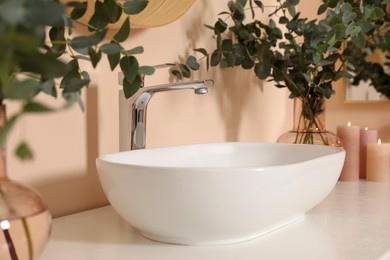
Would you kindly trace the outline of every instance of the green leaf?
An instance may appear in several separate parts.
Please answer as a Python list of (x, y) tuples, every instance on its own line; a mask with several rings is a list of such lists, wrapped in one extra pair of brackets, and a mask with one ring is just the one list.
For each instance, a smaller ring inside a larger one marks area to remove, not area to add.
[(67, 65), (67, 70), (68, 70), (67, 74), (63, 77), (61, 81), (60, 86), (63, 90), (63, 93), (76, 92), (77, 92), (82, 88), (88, 85), (90, 81), (89, 78), (82, 78), (80, 73), (79, 72), (79, 65), (77, 61), (78, 60), (72, 59)]
[(208, 53), (206, 49), (202, 48), (196, 48), (198, 49), (194, 49), (194, 51), (198, 52), (204, 55), (204, 56), (208, 56)]
[(95, 29), (91, 28), (94, 27), (95, 28), (101, 29), (106, 28), (110, 21), (110, 17), (109, 16), (106, 12), (104, 5), (101, 1), (96, 1), (95, 3), (94, 10), (95, 10), (88, 23), (93, 27), (87, 27), (89, 31), (95, 31)]
[[(232, 15), (233, 19), (237, 21), (238, 22), (242, 22), (245, 18), (245, 13), (244, 6), (239, 2), (232, 4), (231, 10), (232, 9), (233, 9), (233, 13)], [(228, 2), (231, 3), (231, 2), (232, 1)]]
[(64, 35), (65, 33), (65, 28), (61, 26), (62, 27), (55, 27), (57, 26), (53, 27), (49, 30), (49, 37), (51, 41), (52, 45), (52, 46), (50, 49), (50, 51), (58, 55), (59, 56), (65, 52), (66, 48), (66, 40)]
[(349, 78), (349, 79), (353, 78), (353, 75), (348, 72), (344, 70), (343, 70), (339, 72), (338, 72), (335, 77), (335, 80), (337, 80), (341, 78)]
[(263, 13), (264, 11), (264, 5), (261, 1), (257, 0), (254, 1), (254, 2), (262, 11)]
[(0, 2), (0, 17), (2, 21), (3, 22), (12, 24), (16, 24), (22, 22), (25, 18), (25, 9), (24, 2), (20, 1), (5, 1)]
[(38, 94), (41, 89), (40, 83), (37, 80), (33, 79), (24, 79), (26, 80), (18, 81), (20, 80), (15, 80), (11, 86), (4, 87), (3, 90), (3, 94), (5, 98), (12, 99), (29, 99), (33, 98), (36, 94)]
[(36, 102), (32, 101), (31, 101), (27, 103), (26, 103), (23, 108), (23, 111), (29, 113), (38, 113), (51, 112), (55, 110), (41, 103)]
[(365, 37), (363, 33), (359, 32), (356, 36), (352, 37), (353, 40), (356, 45), (361, 48), (365, 48), (366, 42), (366, 41)]
[(249, 2), (251, 14), (252, 15), (252, 19), (256, 18), (255, 17), (255, 12), (253, 6), (253, 1), (251, 0)]
[(132, 55), (141, 54), (145, 51), (144, 50), (143, 46), (138, 46), (134, 48), (129, 50), (125, 51), (127, 55)]
[(16, 114), (12, 116), (7, 120), (5, 127), (0, 128), (0, 145), (2, 148), (5, 144), (9, 134), (11, 131), (17, 120), (22, 115), (20, 114)]
[(120, 45), (116, 43), (112, 42), (105, 44), (101, 47), (101, 51), (104, 53), (111, 55), (111, 54), (115, 54), (120, 53), (123, 49), (124, 48)]
[(233, 41), (230, 39), (224, 39), (222, 42), (222, 50), (225, 51), (231, 51), (233, 48)]
[(294, 6), (298, 5), (300, 1), (298, 0), (287, 0), (287, 3), (290, 5), (294, 5)]
[(129, 37), (130, 33), (130, 24), (129, 17), (127, 17), (121, 26), (118, 32), (115, 34), (114, 39), (115, 40), (119, 42), (123, 42), (124, 41)]
[(146, 0), (135, 0), (131, 1), (126, 1), (124, 5), (123, 4), (124, 12), (129, 15), (133, 15), (137, 14), (141, 12), (145, 9), (148, 4), (148, 1)]
[(335, 35), (336, 42), (337, 41), (343, 41), (346, 36), (346, 29), (345, 25), (341, 23), (342, 24), (337, 24), (333, 26), (332, 27), (331, 32), (330, 30), (329, 35)]
[(271, 71), (271, 64), (268, 62), (262, 62), (260, 63), (256, 63), (254, 68), (255, 72), (256, 75), (259, 79), (264, 80), (270, 75)]
[(370, 13), (369, 16), (370, 19), (375, 20), (379, 19), (385, 16), (386, 15), (382, 8), (375, 6), (377, 7), (372, 8)]
[(189, 56), (187, 59), (186, 64), (193, 70), (198, 70), (200, 67), (200, 65), (197, 60), (194, 56)]
[(289, 20), (287, 17), (283, 16), (282, 15), (279, 19), (279, 23), (282, 24), (286, 24), (290, 21)]
[(117, 22), (120, 18), (122, 14), (122, 8), (118, 5), (116, 0), (105, 0), (103, 3), (104, 8), (105, 12), (109, 18), (109, 22), (112, 23), (113, 23)]
[(86, 110), (85, 109), (83, 101), (81, 97), (80, 92), (63, 92), (62, 94), (63, 98), (67, 101), (67, 106), (66, 104), (65, 108), (70, 107), (75, 103), (77, 103), (82, 111)]
[(52, 1), (26, 1), (25, 10), (24, 8), (26, 18), (26, 22), (30, 23), (33, 26), (37, 26), (41, 25), (46, 26), (46, 25), (51, 26), (63, 25), (63, 20), (62, 18), (64, 14), (65, 10), (65, 6), (58, 2)]
[(295, 6), (291, 5), (290, 4), (287, 8), (288, 11), (291, 16), (294, 17), (296, 16), (296, 10)]
[(363, 20), (358, 21), (356, 24), (357, 26), (361, 28), (361, 32), (364, 34), (371, 30), (374, 26), (369, 22), (365, 20), (361, 19)]
[(209, 29), (214, 31), (214, 27), (206, 24), (204, 24), (205, 27)]
[(214, 28), (214, 33), (216, 34), (220, 34), (224, 32), (225, 31), (226, 31), (228, 25), (221, 19), (219, 18), (217, 22), (215, 23)]
[(191, 72), (188, 66), (184, 64), (179, 64), (178, 67), (180, 69), (181, 73), (183, 76), (183, 77), (188, 78), (190, 78), (191, 74)]
[(102, 55), (100, 50), (98, 51), (96, 51), (91, 47), (88, 48), (88, 53), (92, 64), (95, 69), (97, 65), (101, 58), (101, 54)]
[(112, 71), (116, 68), (120, 61), (120, 53), (116, 53), (118, 54), (108, 54), (107, 56), (110, 66), (111, 71)]
[(108, 29), (107, 28), (101, 31), (100, 31), (88, 36), (79, 36), (75, 37), (72, 39), (70, 44), (72, 48), (77, 49), (88, 48), (88, 47), (96, 45), (101, 42), (104, 38), (106, 34)]
[(180, 80), (182, 80), (183, 76), (179, 70), (175, 69), (171, 69), (170, 72), (173, 76)]
[(23, 55), (17, 57), (18, 61), (23, 72), (29, 72), (41, 74), (44, 78), (62, 77), (67, 71), (66, 65), (61, 61), (56, 59), (55, 55), (36, 53), (37, 54)]
[(33, 158), (33, 153), (32, 151), (26, 142), (21, 142), (17, 147), (15, 151), (16, 156), (20, 159), (23, 160), (32, 160)]
[(125, 80), (131, 83), (136, 79), (138, 75), (139, 65), (137, 59), (133, 56), (124, 56), (120, 61), (120, 65), (121, 69), (124, 74), (125, 78)]
[(57, 97), (57, 91), (55, 85), (55, 83), (53, 79), (49, 80), (48, 80), (41, 84), (41, 88), (42, 92), (43, 92), (51, 96), (56, 97)]
[(320, 5), (317, 11), (317, 15), (321, 15), (322, 14), (327, 10), (328, 6), (326, 3), (324, 3)]
[(211, 61), (210, 65), (212, 66), (216, 66), (220, 63), (222, 56), (222, 55), (221, 51), (216, 50), (212, 53), (211, 57)]
[(128, 98), (135, 94), (139, 89), (142, 83), (142, 80), (140, 76), (138, 75), (136, 75), (135, 79), (131, 82), (130, 82), (124, 78), (123, 81), (123, 89), (125, 97)]
[(153, 75), (155, 71), (155, 68), (151, 66), (140, 66), (138, 72), (140, 74), (149, 75)]
[(73, 9), (70, 15), (70, 16), (72, 20), (76, 20), (82, 17), (86, 12), (88, 5), (88, 3), (86, 2), (78, 2), (74, 1), (74, 2), (67, 3), (67, 6), (69, 6), (73, 7)]

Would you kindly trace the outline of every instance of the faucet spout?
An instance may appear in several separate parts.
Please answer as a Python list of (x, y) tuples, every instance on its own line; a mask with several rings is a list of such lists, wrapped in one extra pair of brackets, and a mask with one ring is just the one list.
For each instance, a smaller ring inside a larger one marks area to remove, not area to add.
[(129, 150), (144, 149), (146, 145), (146, 123), (147, 107), (153, 95), (158, 92), (189, 89), (193, 89), (195, 94), (204, 94), (208, 93), (208, 87), (213, 85), (214, 81), (210, 79), (205, 80), (201, 80), (186, 82), (182, 82), (142, 87), (131, 97), (127, 100), (124, 96), (123, 90), (120, 91), (119, 96), (119, 108), (120, 120), (119, 124), (120, 129), (119, 138), (120, 150), (123, 151)]

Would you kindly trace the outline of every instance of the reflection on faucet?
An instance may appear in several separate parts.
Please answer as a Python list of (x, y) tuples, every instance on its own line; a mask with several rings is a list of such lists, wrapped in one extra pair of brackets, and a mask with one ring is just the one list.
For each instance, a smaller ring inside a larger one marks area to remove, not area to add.
[[(151, 86), (147, 87), (143, 86), (130, 98), (126, 99), (122, 90), (120, 90), (119, 97), (119, 141), (120, 151), (132, 150), (145, 148), (146, 140), (146, 112), (148, 104), (153, 95), (158, 92), (187, 89), (193, 89), (196, 94), (206, 94), (208, 91), (208, 87), (214, 84), (213, 80), (208, 79), (206, 80), (202, 80), (187, 82), (183, 82)], [(163, 68), (171, 66), (171, 64), (163, 64), (155, 66), (156, 69)]]

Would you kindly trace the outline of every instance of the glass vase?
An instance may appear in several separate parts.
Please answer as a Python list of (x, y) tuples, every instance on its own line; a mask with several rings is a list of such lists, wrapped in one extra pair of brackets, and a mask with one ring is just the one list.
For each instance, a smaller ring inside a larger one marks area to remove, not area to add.
[[(51, 226), (51, 216), (44, 203), (41, 197), (34, 189), (11, 180), (7, 177), (5, 148), (1, 148), (0, 151), (0, 260), (30, 260), (37, 259), (42, 252), (48, 240)], [(0, 107), (0, 127), (5, 126), (5, 108), (3, 104)]]
[(277, 143), (308, 144), (335, 146), (341, 147), (342, 145), (341, 140), (333, 133), (326, 130), (325, 125), (325, 97), (317, 97), (311, 96), (306, 98), (298, 97), (294, 99), (294, 108), (293, 129), (285, 133), (278, 138)]

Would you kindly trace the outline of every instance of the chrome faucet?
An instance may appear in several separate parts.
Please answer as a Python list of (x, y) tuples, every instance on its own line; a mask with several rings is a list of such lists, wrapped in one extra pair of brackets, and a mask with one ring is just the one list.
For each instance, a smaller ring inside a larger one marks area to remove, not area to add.
[[(146, 113), (148, 104), (154, 94), (158, 92), (187, 89), (193, 89), (196, 94), (206, 94), (208, 91), (208, 87), (213, 85), (214, 83), (212, 79), (174, 83), (144, 87), (144, 78), (143, 76), (143, 82), (139, 90), (130, 98), (126, 99), (122, 89), (119, 93), (119, 143), (120, 151), (144, 149), (146, 144)], [(153, 67), (157, 69), (172, 66), (172, 64), (161, 64)]]

